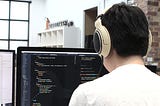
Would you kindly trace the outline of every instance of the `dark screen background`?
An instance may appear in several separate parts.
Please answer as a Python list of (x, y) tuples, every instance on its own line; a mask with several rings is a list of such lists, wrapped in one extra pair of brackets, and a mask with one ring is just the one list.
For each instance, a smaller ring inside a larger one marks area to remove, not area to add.
[(103, 75), (100, 75), (100, 72), (104, 74), (106, 70), (103, 68), (102, 61), (98, 54), (63, 54), (41, 53), (24, 53), (22, 56), (22, 64), (23, 62), (22, 69), (22, 76), (23, 76), (21, 80), (21, 97), (22, 95), (21, 102), (22, 100), (21, 106), (68, 106), (69, 101), (71, 96), (73, 92), (79, 84), (94, 80), (95, 79)]

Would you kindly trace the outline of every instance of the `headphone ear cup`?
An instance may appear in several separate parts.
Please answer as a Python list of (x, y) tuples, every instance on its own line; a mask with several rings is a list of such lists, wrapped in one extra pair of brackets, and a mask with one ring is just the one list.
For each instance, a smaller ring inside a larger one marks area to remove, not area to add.
[(102, 41), (101, 37), (99, 33), (99, 31), (95, 30), (93, 37), (93, 45), (96, 52), (100, 54), (102, 47), (102, 42), (100, 41)]
[(110, 36), (108, 30), (101, 24), (101, 20), (102, 19), (98, 18), (95, 23), (96, 30), (95, 31), (93, 37), (93, 44), (96, 52), (103, 56), (104, 57), (108, 56), (109, 53), (111, 48), (111, 43)]

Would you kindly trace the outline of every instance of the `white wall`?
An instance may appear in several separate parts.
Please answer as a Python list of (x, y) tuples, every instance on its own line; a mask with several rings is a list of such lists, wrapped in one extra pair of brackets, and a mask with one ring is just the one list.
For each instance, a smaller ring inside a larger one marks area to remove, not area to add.
[(51, 22), (53, 22), (65, 20), (73, 21), (75, 26), (80, 28), (81, 32), (81, 36), (82, 34), (80, 41), (81, 39), (82, 45), (81, 45), (83, 48), (84, 44), (84, 30), (83, 32), (84, 28), (84, 10), (94, 7), (98, 6), (98, 4), (99, 0), (66, 0), (68, 1), (64, 0), (47, 0), (47, 15), (50, 19)]
[[(59, 21), (66, 20), (73, 21), (75, 26), (79, 28), (80, 28), (82, 36), (83, 35), (85, 34), (83, 34), (84, 22), (84, 10), (94, 7), (98, 6), (99, 2), (99, 0), (66, 0), (68, 1), (62, 0), (32, 0), (31, 7), (31, 13), (30, 30), (30, 46), (34, 46), (38, 45), (38, 39), (40, 38), (37, 38), (37, 33), (40, 32), (45, 29), (45, 17), (47, 17), (49, 18), (51, 23)], [(80, 40), (82, 41), (82, 47), (84, 46), (83, 44), (84, 40), (84, 36), (83, 36), (81, 38)]]
[(66, 0), (68, 1), (64, 0), (47, 0), (46, 6), (47, 8), (47, 16), (49, 17), (51, 22), (54, 22), (63, 20), (67, 19), (69, 20), (73, 20), (75, 24), (75, 26), (79, 27), (83, 27), (83, 17), (84, 19), (83, 14), (85, 13), (83, 13), (85, 9), (91, 8), (97, 6), (98, 6), (98, 4), (99, 0)]
[(112, 5), (112, 4), (122, 2), (126, 2), (127, 0), (89, 0), (51, 0), (32, 0), (31, 7), (31, 16), (30, 35), (30, 45), (33, 46), (38, 45), (38, 41), (39, 39), (37, 35), (38, 32), (40, 32), (45, 29), (45, 17), (47, 17), (49, 18), (51, 23), (53, 23), (59, 21), (66, 20), (73, 21), (75, 26), (80, 28), (82, 37), (81, 36), (82, 48), (84, 45), (84, 10), (98, 6), (98, 13), (99, 13), (105, 8)]
[(44, 30), (45, 26), (46, 9), (46, 0), (32, 0), (32, 2), (30, 6), (31, 6), (30, 9), (30, 46), (35, 46), (39, 45), (38, 42), (37, 33), (40, 31)]
[(105, 0), (105, 6), (106, 8), (111, 6), (112, 5), (116, 3), (125, 2), (127, 2), (127, 0)]

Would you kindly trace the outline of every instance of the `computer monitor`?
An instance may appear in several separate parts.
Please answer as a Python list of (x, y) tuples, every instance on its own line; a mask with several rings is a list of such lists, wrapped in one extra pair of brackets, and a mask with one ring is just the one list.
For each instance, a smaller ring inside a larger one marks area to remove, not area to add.
[(79, 84), (87, 82), (95, 79), (102, 75), (99, 73), (105, 73), (101, 71), (107, 71), (103, 69), (102, 60), (100, 56), (91, 49), (73, 48), (54, 48), (34, 47), (19, 47), (17, 50), (17, 83), (16, 106), (68, 106), (69, 101), (72, 94), (75, 89)]
[(0, 50), (0, 105), (3, 106), (8, 106), (8, 104), (10, 104), (9, 106), (14, 106), (14, 93), (15, 75), (14, 77), (15, 73), (15, 51), (13, 50)]
[(144, 65), (154, 73), (158, 72), (157, 71), (157, 66), (155, 65)]

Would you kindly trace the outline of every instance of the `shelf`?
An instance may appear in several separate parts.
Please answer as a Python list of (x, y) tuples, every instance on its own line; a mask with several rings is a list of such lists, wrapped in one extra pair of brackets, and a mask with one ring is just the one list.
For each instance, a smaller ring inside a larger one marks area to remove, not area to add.
[(80, 32), (79, 28), (75, 27), (68, 27), (64, 26), (66, 27), (57, 27), (52, 29), (46, 30), (43, 31), (38, 33), (39, 39), (39, 46), (48, 47), (63, 47), (72, 48), (76, 48), (80, 47), (81, 43), (79, 39), (80, 39)]

